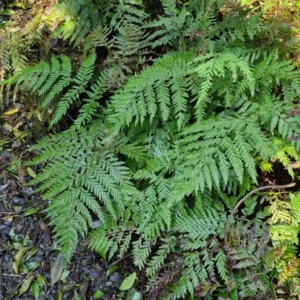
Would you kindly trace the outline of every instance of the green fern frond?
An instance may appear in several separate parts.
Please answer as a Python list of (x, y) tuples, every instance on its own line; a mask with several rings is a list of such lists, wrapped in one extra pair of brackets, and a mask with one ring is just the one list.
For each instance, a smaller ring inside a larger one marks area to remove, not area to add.
[[(55, 57), (51, 57), (51, 69), (49, 76), (48, 75), (46, 71), (45, 73), (47, 76), (47, 78), (42, 78), (37, 82), (35, 86), (32, 90), (34, 92), (39, 89), (39, 95), (43, 95), (47, 92), (49, 91), (52, 86), (60, 76), (64, 76), (65, 77), (69, 75), (70, 75), (71, 71), (70, 60), (67, 58), (61, 58), (62, 60), (62, 69), (59, 60)], [(47, 65), (44, 67), (49, 68), (48, 64), (44, 64)], [(67, 71), (67, 75), (63, 73)], [(44, 106), (48, 104), (49, 103), (45, 103)]]
[[(235, 84), (238, 80), (238, 87), (234, 94), (235, 96), (244, 94), (248, 91), (251, 96), (253, 96), (255, 92), (255, 88), (256, 82), (252, 69), (249, 65), (245, 59), (238, 57), (231, 53), (218, 53), (216, 54), (210, 53), (205, 55), (198, 57), (192, 61), (192, 69), (187, 72), (190, 74), (197, 74), (201, 83), (198, 96), (197, 105), (201, 105), (202, 102), (206, 101), (209, 97), (209, 92), (212, 88), (212, 84), (215, 83), (216, 78), (228, 78), (228, 71), (230, 71), (231, 77), (230, 84)], [(200, 121), (203, 117), (201, 116), (197, 116)], [(231, 104), (232, 101), (225, 100), (229, 103), (227, 105)], [(227, 81), (227, 91), (228, 89), (228, 79)]]
[[(180, 299), (185, 298), (188, 294), (190, 297), (194, 297), (195, 291), (200, 285), (205, 286), (205, 283), (208, 283), (209, 274), (202, 262), (201, 258), (201, 254), (195, 252), (193, 253), (186, 253), (184, 260), (184, 268), (181, 273), (181, 275), (176, 284), (171, 285), (169, 295), (173, 299)], [(212, 285), (207, 288), (203, 295), (210, 292), (213, 287)]]
[(152, 277), (157, 274), (160, 269), (164, 264), (167, 257), (174, 247), (178, 239), (174, 236), (168, 236), (167, 238), (163, 238), (161, 239), (162, 243), (163, 243), (155, 253), (147, 265), (147, 275)]
[(73, 43), (75, 47), (79, 45), (84, 39), (90, 31), (97, 27), (100, 23), (99, 7), (92, 2), (94, 1), (84, 0), (75, 1), (64, 1), (61, 3), (55, 5), (49, 18), (53, 18), (54, 16), (59, 19), (62, 24), (58, 26), (52, 34), (52, 38), (61, 38), (64, 40), (70, 40), (70, 43)]
[(221, 225), (224, 224), (225, 226), (226, 218), (225, 214), (217, 211), (213, 209), (209, 209), (211, 210), (203, 211), (191, 214), (191, 216), (179, 216), (176, 220), (176, 225), (173, 227), (179, 232), (187, 234), (191, 240), (206, 240), (209, 236), (219, 234), (222, 236), (222, 232), (224, 227)]
[(219, 274), (220, 274), (220, 276), (225, 283), (228, 283), (230, 279), (227, 262), (227, 258), (228, 259), (226, 255), (222, 249), (219, 249), (215, 257), (216, 266)]
[(155, 243), (157, 241), (154, 239), (149, 241), (143, 241), (142, 238), (141, 238), (134, 242), (133, 241), (133, 246), (134, 264), (140, 269), (142, 269), (146, 264), (147, 260), (151, 253), (151, 243)]
[[(220, 120), (214, 119), (214, 121), (207, 120), (201, 123), (186, 128), (181, 134), (184, 138), (178, 142), (180, 164), (186, 169), (186, 173), (182, 173), (182, 177), (190, 178), (190, 185), (186, 187), (186, 194), (199, 190), (203, 192), (205, 188), (212, 189), (213, 185), (217, 188), (220, 186), (228, 186), (228, 182), (233, 179), (232, 174), (232, 170), (239, 182), (242, 182), (245, 177), (244, 175), (247, 171), (253, 181), (256, 181), (256, 164), (253, 158), (253, 147), (259, 147), (256, 151), (261, 150), (260, 147), (265, 147), (265, 137), (261, 135), (259, 127), (253, 126), (250, 131), (247, 124), (243, 120), (238, 118), (234, 119), (228, 118), (225, 120), (221, 117)], [(260, 141), (256, 142), (257, 137)]]
[(95, 53), (92, 53), (82, 64), (78, 71), (75, 78), (71, 80), (74, 83), (60, 100), (57, 105), (55, 113), (50, 123), (50, 127), (58, 123), (67, 112), (72, 103), (79, 98), (80, 94), (84, 93), (86, 90), (86, 86), (92, 78), (94, 69), (94, 63), (96, 59)]
[(23, 70), (19, 75), (11, 80), (26, 87), (33, 92), (37, 91), (38, 95), (42, 96), (41, 107), (44, 108), (48, 106), (60, 96), (60, 98), (56, 106), (53, 117), (50, 123), (50, 127), (58, 123), (67, 112), (72, 104), (73, 104), (84, 94), (89, 97), (81, 100), (86, 103), (80, 108), (79, 115), (74, 124), (75, 129), (88, 122), (91, 122), (94, 116), (101, 111), (101, 107), (99, 101), (107, 89), (106, 84), (107, 72), (101, 73), (95, 81), (90, 85), (94, 72), (96, 56), (94, 52), (84, 60), (76, 75), (72, 79), (72, 67), (70, 59), (65, 56), (61, 56), (59, 61), (55, 56), (51, 60), (51, 65), (43, 61), (38, 64)]
[[(123, 126), (132, 122), (143, 124), (146, 117), (149, 117), (150, 122), (159, 114), (161, 119), (165, 122), (173, 116), (173, 113), (170, 109), (171, 105), (176, 107), (174, 116), (177, 120), (178, 126), (181, 126), (183, 121), (183, 115), (186, 111), (188, 97), (188, 93), (184, 90), (188, 90), (192, 82), (188, 79), (182, 80), (186, 75), (187, 66), (186, 63), (193, 55), (192, 53), (186, 53), (186, 55), (168, 55), (156, 61), (152, 67), (146, 69), (137, 77), (132, 77), (125, 86), (123, 90), (116, 93), (112, 99), (112, 114), (110, 118), (112, 123), (117, 123), (118, 127)], [(175, 93), (175, 87), (180, 88)]]
[[(109, 149), (101, 144), (99, 129), (94, 132), (90, 130), (88, 135), (84, 129), (78, 132), (74, 130), (62, 133), (55, 137), (55, 143), (51, 143), (51, 137), (41, 142), (34, 147), (35, 150), (43, 150), (42, 154), (35, 159), (34, 163), (47, 160), (50, 164), (45, 168), (43, 173), (31, 183), (36, 184), (41, 183), (38, 190), (44, 191), (44, 198), (51, 201), (51, 205), (46, 210), (49, 216), (53, 218), (51, 222), (55, 229), (56, 235), (61, 246), (66, 260), (69, 261), (73, 252), (78, 239), (77, 235), (74, 234), (74, 230), (82, 235), (86, 235), (88, 228), (92, 226), (91, 211), (105, 224), (106, 219), (106, 215), (110, 218), (117, 219), (124, 213), (125, 197), (125, 189), (128, 193), (132, 193), (132, 189), (129, 183), (129, 170), (122, 162), (118, 160), (115, 154), (109, 153)], [(62, 224), (61, 218), (66, 218), (58, 212), (63, 210), (68, 217)], [(82, 149), (81, 143), (74, 143), (75, 140), (80, 141), (85, 145), (89, 145), (89, 149)], [(67, 158), (69, 164), (64, 164), (60, 167), (57, 166)], [(106, 213), (102, 210), (101, 205), (105, 205), (106, 209)], [(55, 156), (55, 161), (50, 162)], [(60, 172), (53, 171), (59, 169)], [(128, 188), (124, 187), (128, 184)]]
[[(54, 98), (60, 94), (71, 82), (71, 75), (72, 69), (71, 62), (69, 58), (65, 56), (61, 56), (61, 67), (59, 71), (60, 75), (59, 80), (55, 80), (53, 85), (52, 85), (51, 89), (49, 89), (49, 85), (47, 81), (43, 81), (45, 86), (41, 86), (41, 95), (42, 95), (47, 92), (47, 94), (43, 100), (41, 104), (42, 107), (46, 107), (52, 102)], [(50, 77), (49, 80), (49, 84), (54, 79)], [(55, 65), (52, 66), (56, 69)]]
[(113, 219), (110, 219), (105, 222), (107, 223), (101, 225), (99, 228), (95, 229), (90, 233), (89, 238), (90, 236), (89, 247), (94, 250), (107, 260), (110, 260), (117, 252), (120, 257), (125, 255), (128, 251), (132, 241), (132, 235), (136, 229), (130, 224), (117, 225)]

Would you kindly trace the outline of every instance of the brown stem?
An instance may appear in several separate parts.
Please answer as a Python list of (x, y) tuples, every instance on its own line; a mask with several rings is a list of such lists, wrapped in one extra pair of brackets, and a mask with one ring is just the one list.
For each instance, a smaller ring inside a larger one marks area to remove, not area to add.
[(115, 261), (109, 265), (108, 264), (106, 268), (108, 269), (113, 266), (119, 263), (123, 260), (131, 256), (132, 254), (133, 253), (129, 253), (119, 259)]
[(292, 187), (296, 185), (296, 183), (289, 183), (291, 184), (281, 185), (269, 185), (260, 187), (255, 189), (251, 191), (242, 198), (236, 205), (230, 214), (227, 220), (224, 232), (224, 241), (226, 246), (228, 243), (228, 231), (230, 222), (233, 217), (235, 213), (244, 201), (248, 198), (253, 194), (259, 191), (265, 190), (268, 189), (283, 189)]

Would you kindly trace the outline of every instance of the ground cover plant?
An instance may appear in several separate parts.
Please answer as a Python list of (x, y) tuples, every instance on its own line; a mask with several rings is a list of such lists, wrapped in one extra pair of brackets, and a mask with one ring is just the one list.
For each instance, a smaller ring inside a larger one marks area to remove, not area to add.
[[(291, 297), (299, 294), (299, 279), (298, 237), (300, 217), (299, 195), (296, 188), (290, 193), (287, 189), (295, 186), (299, 164), (299, 112), (300, 74), (292, 60), (287, 59), (287, 49), (282, 47), (282, 39), (258, 10), (214, 0), (181, 2), (172, 0), (150, 1), (104, 1), (80, 0), (76, 1), (61, 1), (52, 11), (60, 20), (49, 36), (49, 41), (56, 39), (68, 46), (68, 51), (59, 55), (50, 55), (4, 82), (13, 84), (34, 95), (44, 113), (49, 112), (48, 119), (52, 133), (30, 149), (37, 155), (28, 165), (33, 166), (43, 163), (44, 168), (31, 182), (49, 203), (45, 210), (61, 249), (65, 263), (70, 262), (78, 244), (79, 236), (87, 237), (90, 248), (107, 260), (130, 253), (137, 268), (144, 270), (147, 277), (147, 286), (143, 292), (150, 299), (243, 299), (276, 298), (277, 288), (288, 289)], [(261, 174), (272, 171), (275, 167), (282, 168), (283, 177), (268, 188), (269, 192), (263, 194), (249, 193), (262, 183)]]

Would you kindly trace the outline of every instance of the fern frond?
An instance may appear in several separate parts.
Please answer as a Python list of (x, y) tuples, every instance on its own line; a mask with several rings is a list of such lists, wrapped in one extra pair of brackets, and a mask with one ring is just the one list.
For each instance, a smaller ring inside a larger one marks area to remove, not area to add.
[(52, 37), (56, 37), (61, 38), (64, 40), (70, 40), (70, 43), (73, 43), (75, 47), (79, 45), (89, 32), (98, 26), (100, 23), (99, 7), (92, 2), (94, 1), (83, 0), (75, 1), (65, 1), (62, 3), (56, 4), (52, 10), (50, 17), (51, 18), (55, 17), (59, 19), (62, 24), (58, 26), (54, 32), (53, 31)]
[[(120, 127), (133, 122), (142, 124), (146, 116), (150, 118), (150, 122), (156, 117), (159, 111), (160, 118), (165, 122), (170, 118), (172, 113), (170, 109), (171, 103), (176, 107), (175, 117), (178, 121), (178, 125), (182, 125), (183, 115), (186, 111), (188, 98), (188, 94), (184, 89), (190, 88), (190, 81), (181, 79), (186, 76), (187, 67), (186, 62), (193, 54), (186, 53), (186, 55), (169, 55), (157, 60), (153, 66), (144, 71), (137, 77), (131, 78), (125, 86), (123, 90), (115, 94), (112, 99), (112, 109), (113, 113), (110, 118), (112, 123), (118, 123)], [(180, 89), (175, 92), (176, 87)], [(137, 103), (134, 99), (138, 99)]]
[[(228, 71), (230, 71), (231, 77), (230, 84), (235, 84), (238, 80), (238, 88), (234, 87), (236, 89), (233, 95), (233, 99), (237, 96), (243, 95), (248, 91), (251, 96), (254, 96), (256, 81), (251, 67), (244, 58), (235, 56), (234, 53), (228, 53), (217, 53), (215, 54), (211, 53), (198, 57), (192, 61), (192, 68), (187, 72), (190, 74), (196, 73), (202, 83), (199, 88), (197, 104), (195, 105), (199, 106), (210, 97), (208, 92), (212, 89), (212, 84), (215, 83), (216, 78), (228, 78)], [(233, 101), (229, 101), (227, 94), (226, 101), (228, 106)], [(203, 117), (199, 115), (197, 117), (200, 121)], [(228, 89), (228, 79), (227, 81), (227, 91)], [(223, 92), (219, 92), (220, 95)]]
[(48, 87), (48, 81), (44, 82), (45, 86), (45, 87), (41, 86), (41, 95), (42, 95), (47, 92), (47, 94), (43, 100), (41, 105), (42, 107), (46, 107), (52, 102), (54, 98), (62, 92), (71, 82), (71, 75), (72, 69), (71, 62), (69, 58), (65, 56), (61, 56), (61, 61), (60, 76), (58, 81), (56, 80), (52, 86), (50, 90)]
[[(88, 135), (85, 130), (64, 132), (55, 137), (55, 143), (49, 143), (53, 137), (40, 142), (33, 148), (37, 150), (43, 150), (42, 154), (36, 158), (34, 162), (47, 160), (49, 163), (42, 174), (36, 177), (33, 184), (43, 182), (37, 190), (44, 191), (44, 198), (51, 201), (51, 205), (46, 210), (49, 217), (53, 219), (51, 223), (54, 227), (55, 232), (62, 249), (66, 261), (69, 261), (73, 252), (78, 239), (77, 235), (74, 234), (74, 230), (82, 235), (86, 235), (88, 227), (92, 224), (91, 211), (105, 224), (106, 218), (118, 219), (124, 213), (125, 197), (125, 189), (128, 193), (132, 193), (132, 189), (129, 183), (129, 170), (117, 157), (101, 144), (99, 128), (94, 131), (90, 130)], [(62, 222), (60, 218), (66, 218), (58, 212), (65, 211), (64, 215), (69, 217)], [(57, 168), (60, 163), (67, 159), (69, 163)], [(82, 150), (81, 143), (88, 145), (88, 149)], [(103, 212), (101, 205), (105, 205), (107, 212)], [(123, 251), (127, 250), (128, 244), (127, 239)], [(118, 188), (123, 186), (123, 192)], [(51, 161), (55, 156), (55, 162)], [(75, 140), (82, 142), (74, 143)], [(60, 172), (53, 171), (59, 169)]]
[(174, 236), (168, 236), (167, 238), (163, 238), (161, 239), (162, 243), (163, 243), (155, 253), (147, 265), (147, 275), (152, 277), (152, 276), (156, 275), (162, 266), (163, 266), (168, 255), (172, 250), (178, 239)]
[(176, 223), (175, 228), (178, 232), (185, 233), (189, 236), (190, 239), (195, 240), (203, 240), (207, 239), (210, 235), (222, 235), (222, 231), (224, 227), (221, 225), (226, 223), (226, 218), (225, 214), (217, 211), (211, 208), (210, 210), (194, 213), (190, 216), (180, 216), (176, 219)]
[[(240, 183), (245, 177), (244, 175), (246, 171), (254, 182), (256, 179), (256, 164), (253, 158), (253, 153), (254, 147), (265, 147), (265, 137), (261, 135), (260, 128), (252, 125), (250, 131), (246, 123), (239, 118), (235, 119), (227, 118), (227, 121), (220, 117), (220, 120), (206, 121), (186, 128), (181, 134), (184, 138), (178, 142), (177, 146), (180, 152), (180, 164), (186, 169), (186, 173), (181, 174), (183, 178), (189, 178), (190, 184), (186, 188), (186, 194), (199, 190), (203, 192), (205, 188), (212, 189), (211, 187), (228, 186), (229, 180), (233, 180), (232, 171)], [(257, 137), (260, 141), (255, 144)]]
[(76, 75), (76, 77), (71, 81), (75, 83), (72, 86), (60, 100), (56, 107), (55, 113), (50, 123), (50, 127), (56, 124), (67, 112), (72, 103), (79, 98), (80, 94), (84, 93), (87, 84), (91, 79), (94, 69), (94, 64), (96, 57), (95, 53), (92, 53), (82, 64)]
[(222, 249), (219, 249), (216, 256), (215, 257), (216, 266), (219, 274), (220, 274), (220, 276), (225, 283), (228, 283), (230, 279), (227, 262), (227, 258), (228, 259), (226, 255)]

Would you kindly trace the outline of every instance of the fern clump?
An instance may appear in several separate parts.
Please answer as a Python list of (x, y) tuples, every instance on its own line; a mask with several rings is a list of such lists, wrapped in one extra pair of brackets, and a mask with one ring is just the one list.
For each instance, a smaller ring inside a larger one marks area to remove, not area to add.
[[(88, 53), (80, 66), (65, 56), (55, 57), (24, 70), (14, 81), (40, 96), (42, 107), (54, 106), (55, 110), (50, 125), (58, 124), (74, 104), (80, 108), (73, 122), (67, 130), (46, 138), (31, 149), (39, 153), (31, 164), (46, 162), (45, 168), (32, 182), (49, 202), (46, 212), (62, 250), (66, 262), (70, 262), (80, 235), (89, 237), (90, 247), (107, 260), (131, 250), (134, 264), (148, 275), (147, 291), (166, 299), (180, 299), (198, 297), (210, 299), (215, 296), (237, 299), (258, 295), (268, 298), (272, 294), (270, 273), (275, 266), (263, 264), (272, 249), (273, 229), (265, 226), (267, 215), (257, 209), (258, 196), (248, 200), (236, 219), (229, 214), (243, 195), (259, 182), (257, 168), (260, 161), (268, 162), (279, 154), (279, 148), (294, 159), (299, 148), (299, 115), (290, 113), (295, 107), (294, 99), (299, 96), (299, 72), (294, 70), (292, 61), (282, 59), (283, 55), (265, 36), (267, 28), (260, 16), (248, 11), (225, 15), (223, 20), (217, 19), (222, 2), (206, 1), (206, 5), (195, 0), (179, 8), (173, 0), (160, 1), (162, 15), (149, 17), (141, 4), (135, 1), (116, 4), (111, 2), (100, 27), (91, 29), (82, 46)], [(277, 210), (291, 218), (287, 207), (278, 205)], [(97, 53), (93, 47), (99, 47), (106, 50), (105, 58)], [(92, 229), (94, 220), (100, 220), (102, 226)], [(265, 47), (257, 47), (254, 41), (262, 39)], [(73, 30), (69, 38), (72, 43), (78, 37)], [(223, 232), (228, 223), (231, 227), (227, 238)], [(289, 165), (281, 156), (281, 161), (285, 166)], [(154, 50), (157, 57), (151, 57)]]

